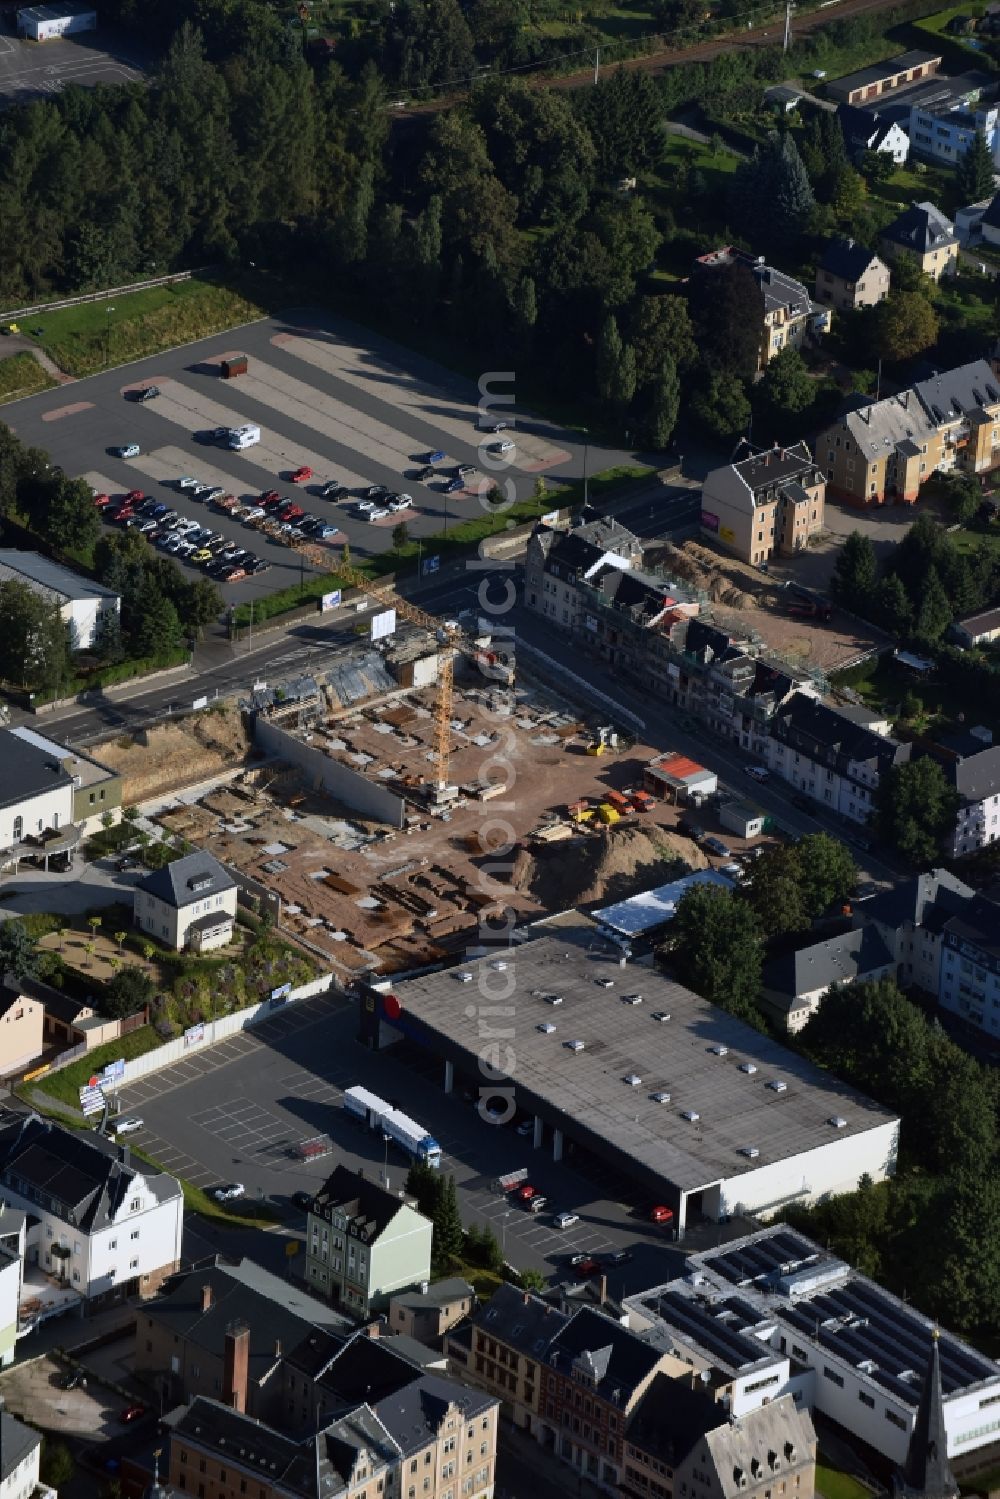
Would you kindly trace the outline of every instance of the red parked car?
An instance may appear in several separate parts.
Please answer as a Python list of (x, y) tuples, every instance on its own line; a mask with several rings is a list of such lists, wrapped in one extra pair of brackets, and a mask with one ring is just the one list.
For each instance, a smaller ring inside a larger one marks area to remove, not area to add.
[(136, 1403), (124, 1408), (120, 1414), (119, 1419), (122, 1424), (130, 1424), (146, 1415), (146, 1409), (144, 1405), (140, 1403)]
[(662, 1205), (657, 1205), (652, 1208), (649, 1213), (650, 1221), (657, 1223), (666, 1223), (673, 1221), (674, 1213), (670, 1208)]
[(304, 508), (294, 504), (290, 504), (280, 508), (278, 512), (280, 519), (284, 522), (295, 522), (305, 514)]
[(601, 1266), (599, 1261), (592, 1257), (588, 1257), (573, 1266), (574, 1277), (583, 1281), (599, 1274), (601, 1270)]
[(135, 505), (142, 503), (146, 496), (142, 490), (134, 489), (126, 494), (126, 499), (130, 504)]
[(303, 465), (293, 472), (290, 477), (292, 483), (305, 483), (313, 477), (313, 470), (308, 465)]
[(517, 1189), (516, 1196), (521, 1200), (526, 1202), (537, 1195), (537, 1189), (531, 1184), (525, 1183)]
[(266, 507), (278, 502), (280, 499), (280, 494), (276, 489), (271, 489), (262, 493), (259, 498), (258, 503)]
[(105, 493), (96, 493), (93, 498), (93, 502), (96, 508), (104, 510), (111, 502), (111, 497)]

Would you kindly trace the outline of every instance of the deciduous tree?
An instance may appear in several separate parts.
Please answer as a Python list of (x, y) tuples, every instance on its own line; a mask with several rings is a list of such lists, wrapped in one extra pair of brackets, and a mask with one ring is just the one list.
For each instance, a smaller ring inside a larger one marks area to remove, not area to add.
[(953, 830), (960, 799), (939, 763), (925, 756), (893, 767), (882, 773), (875, 799), (876, 821), (881, 836), (912, 864), (920, 868), (927, 868), (942, 855), (942, 840)]
[(678, 904), (663, 951), (682, 982), (707, 999), (743, 1019), (757, 1023), (763, 959), (762, 930), (756, 914), (745, 901), (716, 886), (701, 884), (689, 888)]

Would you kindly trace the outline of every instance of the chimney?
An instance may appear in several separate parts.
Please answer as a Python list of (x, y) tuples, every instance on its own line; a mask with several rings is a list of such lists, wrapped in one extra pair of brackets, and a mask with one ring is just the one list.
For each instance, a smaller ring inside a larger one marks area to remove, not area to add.
[(206, 1283), (201, 1287), (201, 1309), (202, 1313), (208, 1312), (212, 1307), (214, 1300), (213, 1293), (211, 1285)]
[(281, 1340), (276, 1338), (274, 1344), (274, 1355), (275, 1359), (281, 1358), (283, 1352)]
[(249, 1367), (249, 1327), (245, 1322), (234, 1321), (227, 1325), (225, 1334), (222, 1400), (224, 1404), (240, 1413), (246, 1413)]

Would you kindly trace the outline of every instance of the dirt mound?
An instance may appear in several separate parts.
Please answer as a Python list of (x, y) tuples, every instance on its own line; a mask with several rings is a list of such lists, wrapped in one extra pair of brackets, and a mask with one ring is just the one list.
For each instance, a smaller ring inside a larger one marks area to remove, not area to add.
[[(529, 888), (540, 904), (554, 911), (574, 906), (624, 899), (641, 891), (669, 881), (682, 863), (689, 868), (705, 868), (708, 861), (691, 840), (663, 830), (616, 826), (573, 842), (564, 842), (539, 851), (534, 859)], [(515, 876), (525, 880), (526, 867), (515, 870)]]
[(245, 760), (249, 743), (242, 716), (234, 705), (224, 705), (132, 735), (120, 736), (93, 747), (96, 758), (123, 776), (123, 803), (131, 804), (149, 800), (182, 786), (193, 784), (223, 773)]

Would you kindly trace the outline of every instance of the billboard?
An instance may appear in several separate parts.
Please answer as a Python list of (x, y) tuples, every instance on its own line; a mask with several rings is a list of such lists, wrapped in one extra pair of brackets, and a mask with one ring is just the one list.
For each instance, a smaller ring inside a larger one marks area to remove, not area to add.
[(426, 576), (434, 574), (438, 572), (440, 567), (440, 555), (434, 555), (423, 560), (421, 568), (422, 575)]
[(289, 982), (271, 991), (269, 997), (271, 1003), (278, 1003), (284, 1000), (290, 993), (293, 985)]
[(199, 1023), (187, 1029), (183, 1035), (185, 1046), (192, 1045), (202, 1042), (204, 1038), (205, 1029), (204, 1024)]
[(371, 632), (370, 637), (373, 642), (391, 636), (396, 631), (396, 609), (387, 609), (371, 618)]
[(339, 588), (328, 592), (322, 595), (319, 602), (320, 612), (328, 612), (340, 606), (342, 599), (342, 592)]
[(121, 1058), (110, 1063), (104, 1068), (99, 1080), (102, 1087), (114, 1086), (120, 1083), (124, 1076), (125, 1068), (125, 1059)]
[(561, 515), (561, 511), (558, 509), (545, 513), (540, 518), (540, 523), (547, 526), (554, 526), (559, 523)]
[(80, 1087), (79, 1092), (80, 1107), (84, 1117), (88, 1117), (101, 1111), (106, 1106), (102, 1088), (94, 1082)]

